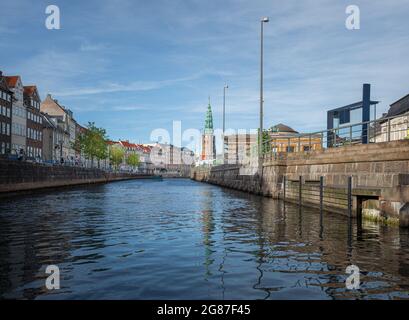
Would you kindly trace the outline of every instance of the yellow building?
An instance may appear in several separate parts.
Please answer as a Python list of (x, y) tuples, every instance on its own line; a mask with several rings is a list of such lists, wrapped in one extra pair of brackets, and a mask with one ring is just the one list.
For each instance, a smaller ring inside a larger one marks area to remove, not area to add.
[(266, 145), (265, 150), (270, 150), (277, 153), (286, 152), (306, 152), (314, 150), (322, 150), (323, 147), (322, 142), (323, 140), (321, 134), (301, 134), (290, 127), (283, 124), (279, 124), (274, 126), (269, 129), (268, 134), (270, 138), (270, 142), (268, 148)]
[[(267, 132), (267, 137), (263, 138), (268, 141), (265, 141), (263, 150), (266, 153), (308, 152), (323, 149), (323, 140), (321, 134), (301, 134), (288, 126), (281, 123), (270, 128)], [(257, 161), (258, 154), (257, 151), (258, 139), (257, 134), (236, 134), (232, 135), (224, 136), (224, 154), (225, 162), (229, 164), (246, 164), (253, 161)]]

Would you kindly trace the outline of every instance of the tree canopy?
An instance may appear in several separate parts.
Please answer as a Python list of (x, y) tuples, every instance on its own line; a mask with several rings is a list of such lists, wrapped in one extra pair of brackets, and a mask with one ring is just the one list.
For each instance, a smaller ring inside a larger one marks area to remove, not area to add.
[(127, 164), (132, 167), (137, 167), (140, 163), (140, 158), (138, 154), (131, 154), (127, 157), (126, 162)]
[(117, 145), (113, 145), (110, 149), (110, 160), (115, 167), (116, 167), (120, 164), (121, 164), (124, 157), (125, 152), (123, 148), (121, 146)]
[(83, 152), (85, 156), (93, 161), (95, 159), (99, 160), (106, 159), (108, 155), (106, 140), (107, 140), (106, 129), (96, 127), (94, 122), (89, 122), (86, 128), (86, 130), (77, 137), (73, 147), (78, 151)]

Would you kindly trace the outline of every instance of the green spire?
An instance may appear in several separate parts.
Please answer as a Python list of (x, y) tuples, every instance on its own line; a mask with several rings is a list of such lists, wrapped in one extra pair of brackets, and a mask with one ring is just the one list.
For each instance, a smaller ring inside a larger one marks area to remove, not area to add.
[(211, 106), (210, 102), (210, 98), (209, 96), (209, 101), (208, 108), (206, 113), (205, 126), (205, 133), (213, 134), (213, 120)]

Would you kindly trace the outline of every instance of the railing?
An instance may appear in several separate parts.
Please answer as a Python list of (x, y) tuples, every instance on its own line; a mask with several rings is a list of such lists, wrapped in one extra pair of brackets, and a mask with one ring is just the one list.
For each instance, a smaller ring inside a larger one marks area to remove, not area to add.
[(305, 152), (335, 148), (350, 145), (386, 142), (409, 139), (409, 115), (398, 116), (385, 118), (343, 126), (328, 130), (305, 134), (299, 134), (284, 136), (276, 136), (270, 137), (267, 141), (263, 142), (263, 155), (278, 153)]

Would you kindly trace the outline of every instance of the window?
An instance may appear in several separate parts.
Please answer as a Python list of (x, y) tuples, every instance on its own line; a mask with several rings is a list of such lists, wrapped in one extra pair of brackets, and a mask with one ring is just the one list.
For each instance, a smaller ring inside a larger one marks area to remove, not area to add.
[(294, 152), (294, 146), (287, 146), (286, 149), (287, 153), (288, 151), (289, 153)]
[(308, 152), (308, 150), (309, 152), (311, 148), (309, 147), (311, 146), (303, 146), (303, 150)]

